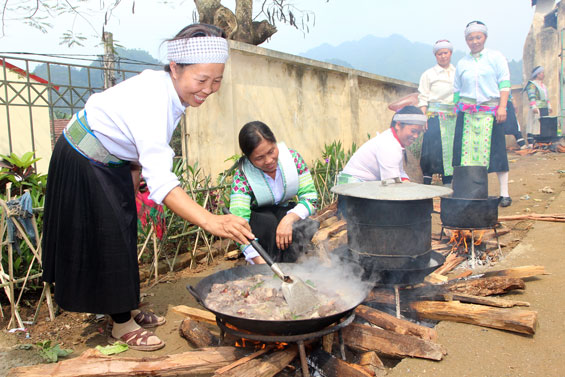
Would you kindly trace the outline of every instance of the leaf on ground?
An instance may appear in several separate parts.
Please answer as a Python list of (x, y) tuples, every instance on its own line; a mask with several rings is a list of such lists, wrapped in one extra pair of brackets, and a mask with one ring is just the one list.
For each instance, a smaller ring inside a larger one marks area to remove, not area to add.
[(107, 356), (110, 355), (116, 354), (127, 351), (129, 348), (127, 344), (119, 342), (116, 342), (111, 345), (103, 346), (105, 347), (99, 346), (101, 345), (96, 346), (96, 350)]

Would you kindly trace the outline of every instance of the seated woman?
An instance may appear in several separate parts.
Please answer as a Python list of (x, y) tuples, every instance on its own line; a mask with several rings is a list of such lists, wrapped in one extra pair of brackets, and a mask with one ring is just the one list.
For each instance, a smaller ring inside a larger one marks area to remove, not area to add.
[[(302, 243), (310, 241), (319, 225), (315, 222), (306, 218), (316, 212), (318, 196), (309, 170), (299, 153), (286, 147), (282, 142), (277, 144), (275, 136), (267, 125), (259, 121), (253, 121), (244, 125), (239, 134), (239, 144), (244, 156), (240, 159), (238, 168), (235, 172), (230, 197), (230, 209), (231, 213), (246, 219), (258, 241), (275, 262), (295, 262), (298, 257)], [(239, 245), (249, 263), (265, 263), (254, 248), (250, 245)], [(292, 201), (296, 195), (299, 202)]]
[(384, 180), (398, 177), (404, 181), (409, 179), (403, 167), (404, 149), (413, 143), (423, 131), (428, 119), (420, 109), (414, 106), (406, 106), (395, 113), (392, 119), (391, 127), (365, 143), (356, 151), (338, 177), (338, 184), (367, 181)]

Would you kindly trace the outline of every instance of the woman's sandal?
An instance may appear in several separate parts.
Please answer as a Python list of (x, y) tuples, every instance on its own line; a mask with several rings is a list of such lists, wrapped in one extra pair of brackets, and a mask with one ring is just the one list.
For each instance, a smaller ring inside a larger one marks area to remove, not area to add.
[(154, 344), (147, 344), (148, 338), (152, 336), (156, 336), (154, 333), (143, 328), (139, 328), (135, 330), (127, 333), (118, 339), (117, 339), (110, 335), (108, 339), (108, 343), (112, 344), (117, 341), (126, 344), (130, 349), (142, 351), (152, 351), (160, 349), (165, 346), (165, 342), (160, 339), (160, 343)]
[(138, 314), (133, 317), (136, 323), (140, 326), (146, 328), (153, 328), (162, 325), (167, 321), (165, 317), (158, 316), (151, 312), (140, 311)]

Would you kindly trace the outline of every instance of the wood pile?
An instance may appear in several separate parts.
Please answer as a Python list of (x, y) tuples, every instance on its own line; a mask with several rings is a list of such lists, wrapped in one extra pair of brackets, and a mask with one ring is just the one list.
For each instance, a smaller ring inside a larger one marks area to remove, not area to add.
[[(12, 369), (9, 376), (164, 376), (212, 374), (216, 377), (239, 376), (263, 377), (276, 375), (285, 370), (284, 375), (302, 375), (301, 366), (305, 363), (320, 376), (334, 377), (382, 376), (386, 375), (385, 364), (406, 357), (413, 357), (439, 361), (447, 354), (435, 329), (428, 327), (431, 321), (451, 321), (491, 328), (532, 336), (537, 329), (537, 312), (529, 309), (530, 303), (498, 297), (507, 293), (526, 289), (526, 279), (545, 274), (544, 266), (525, 266), (474, 275), (468, 268), (451, 274), (452, 270), (466, 260), (469, 256), (454, 251), (436, 238), (433, 243), (434, 249), (446, 255), (446, 263), (429, 276), (423, 284), (402, 287), (378, 286), (370, 291), (364, 303), (355, 309), (356, 321), (342, 330), (347, 360), (339, 358), (338, 336), (332, 333), (318, 340), (305, 341), (307, 360), (301, 360), (296, 345), (244, 343), (252, 344), (253, 348), (234, 347), (238, 340), (226, 334), (220, 347), (215, 315), (209, 311), (180, 305), (171, 309), (185, 317), (179, 327), (179, 333), (194, 350), (174, 355), (142, 358), (107, 357), (92, 349), (79, 357), (54, 364), (23, 367)], [(332, 250), (347, 243), (346, 224), (336, 216), (336, 205), (319, 212), (315, 219), (322, 224), (313, 241), (317, 253), (326, 263), (330, 263)], [(483, 241), (490, 241), (495, 236), (487, 232), (483, 236)]]

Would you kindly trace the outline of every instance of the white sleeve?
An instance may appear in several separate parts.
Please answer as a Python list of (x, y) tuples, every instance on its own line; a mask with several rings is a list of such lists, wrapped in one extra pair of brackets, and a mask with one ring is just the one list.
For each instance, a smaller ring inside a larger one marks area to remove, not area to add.
[(428, 106), (430, 95), (431, 90), (430, 85), (430, 81), (428, 76), (427, 71), (422, 74), (422, 75), (419, 82), (419, 86), (418, 88), (419, 94), (418, 98), (419, 100), (418, 107)]
[(289, 213), (293, 213), (297, 215), (302, 219), (304, 219), (309, 216), (309, 211), (302, 203), (298, 203), (295, 207), (287, 212), (287, 214)]

